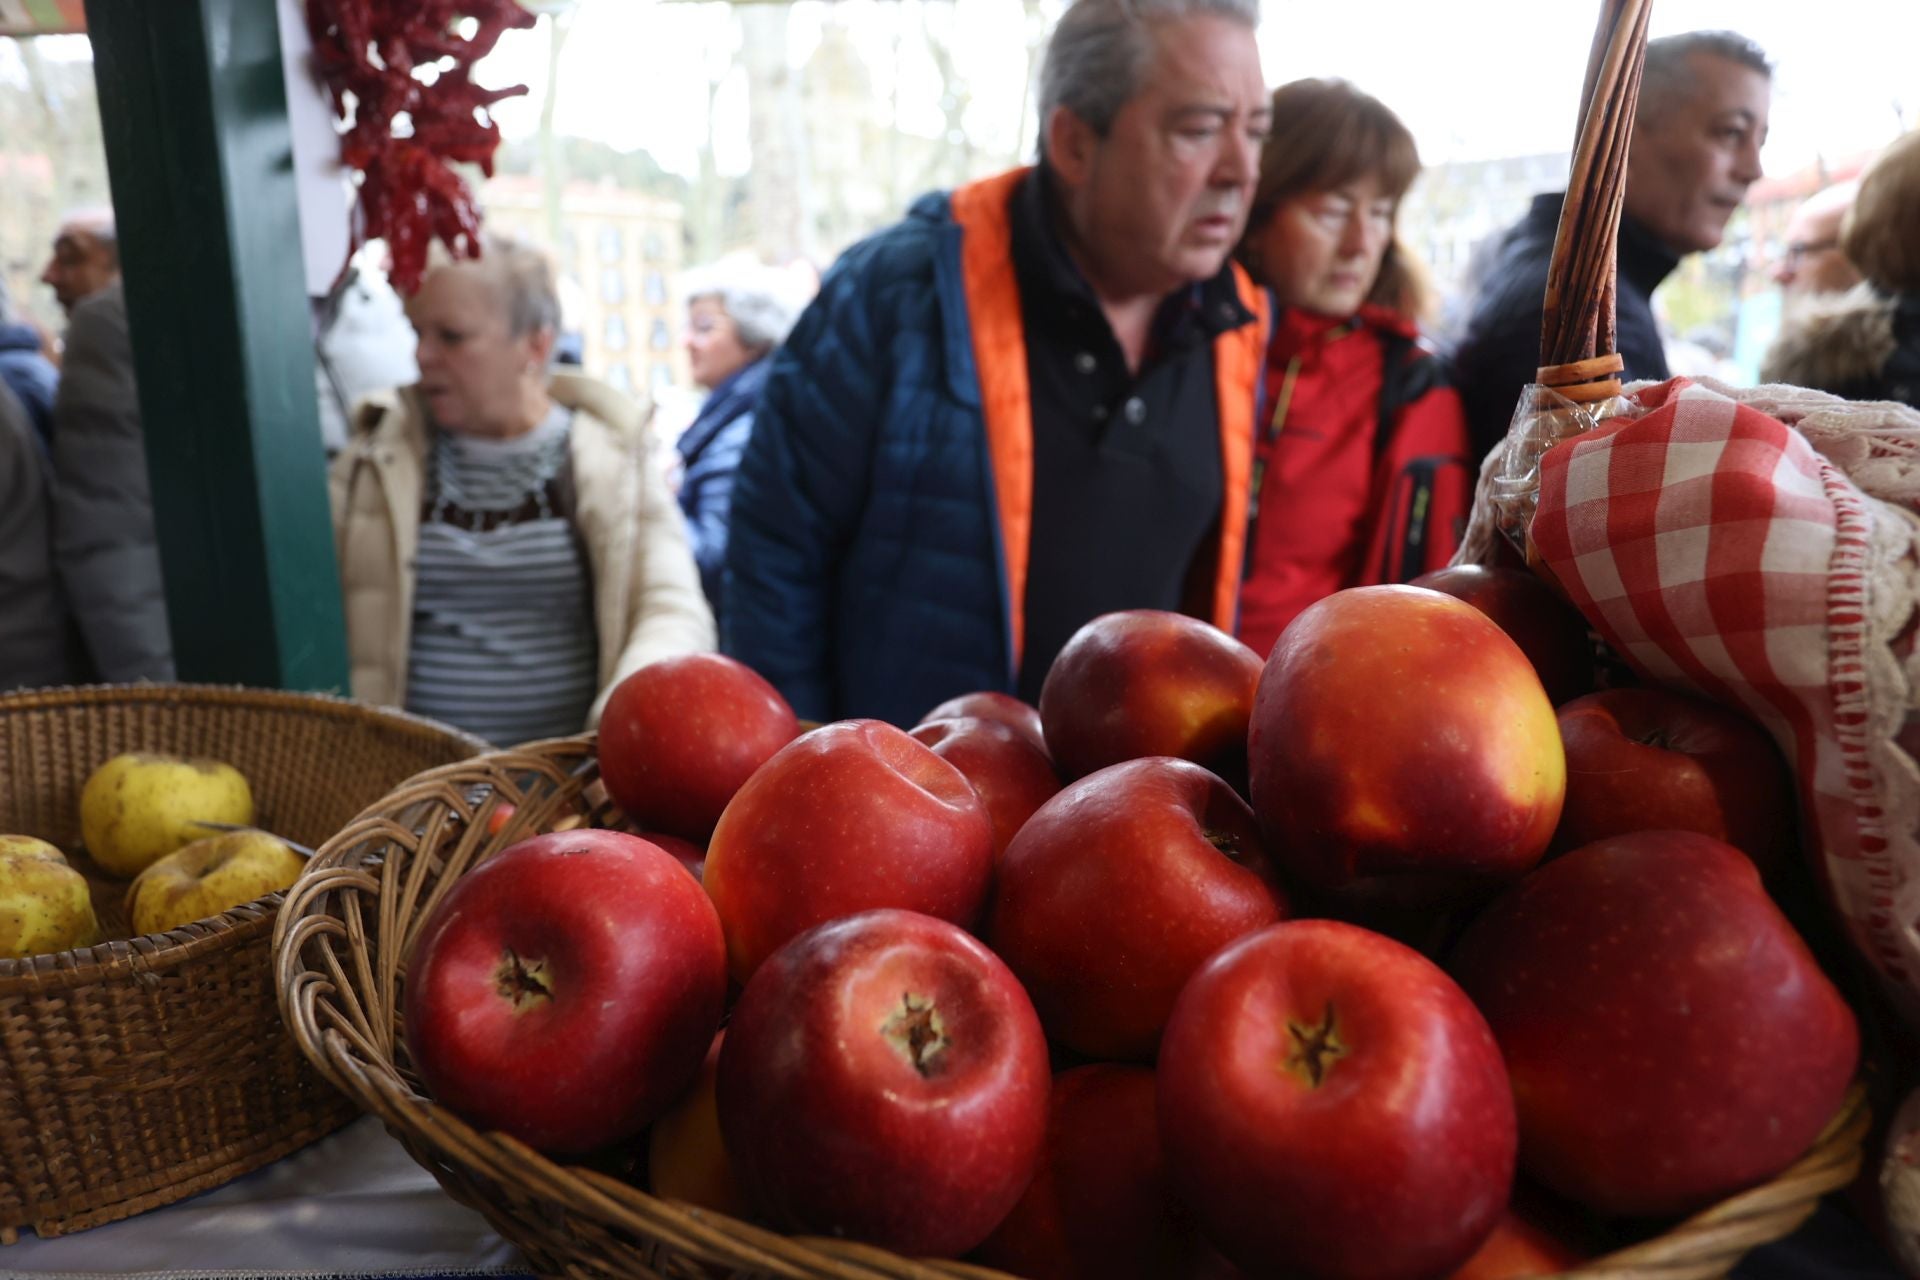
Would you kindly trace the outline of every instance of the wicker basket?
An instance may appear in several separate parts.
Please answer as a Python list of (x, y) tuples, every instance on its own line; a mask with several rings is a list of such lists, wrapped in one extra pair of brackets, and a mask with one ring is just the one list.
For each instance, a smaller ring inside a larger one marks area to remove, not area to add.
[[(49, 1237), (112, 1221), (201, 1192), (295, 1150), (355, 1116), (355, 1107), (319, 1079), (285, 1036), (270, 985), (269, 941), (279, 895), (164, 934), (126, 939), (125, 880), (107, 878), (76, 852), (72, 861), (89, 875), (107, 942), (91, 948), (0, 962), (0, 1242), (11, 1243), (23, 1226)], [(79, 794), (91, 770), (118, 752), (144, 750), (219, 758), (239, 767), (252, 786), (260, 824), (294, 841), (317, 846), (372, 801), (416, 772), (485, 751), (485, 743), (435, 723), (323, 696), (196, 686), (158, 685), (57, 690), (0, 697), (0, 831), (35, 835), (77, 851)]]
[[(953, 1262), (915, 1262), (848, 1241), (790, 1238), (718, 1214), (660, 1199), (599, 1171), (557, 1164), (505, 1135), (478, 1132), (424, 1096), (402, 1036), (400, 1009), (405, 962), (419, 927), (453, 881), (485, 856), (533, 831), (570, 821), (621, 826), (598, 784), (591, 737), (528, 745), (422, 774), (361, 816), (320, 849), (308, 872), (289, 894), (273, 939), (281, 1006), (296, 1043), (331, 1081), (376, 1115), (455, 1198), (479, 1210), (542, 1274), (647, 1278), (804, 1277), (822, 1280), (912, 1280), (1001, 1274)], [(1654, 1239), (1591, 1263), (1574, 1274), (1589, 1280), (1686, 1280), (1723, 1275), (1747, 1250), (1789, 1234), (1812, 1212), (1820, 1196), (1851, 1181), (1860, 1161), (1866, 1114), (1858, 1088), (1803, 1160), (1771, 1182), (1723, 1203)], [(503, 801), (518, 809), (498, 836), (485, 836), (486, 817)]]

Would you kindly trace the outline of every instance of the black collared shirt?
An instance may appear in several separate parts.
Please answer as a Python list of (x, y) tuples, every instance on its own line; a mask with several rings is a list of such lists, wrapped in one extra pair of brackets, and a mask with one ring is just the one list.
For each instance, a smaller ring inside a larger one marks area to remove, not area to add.
[(1222, 507), (1223, 483), (1212, 339), (1256, 318), (1239, 300), (1230, 269), (1167, 297), (1156, 315), (1140, 371), (1132, 372), (1095, 296), (1056, 232), (1055, 204), (1044, 169), (1035, 168), (1017, 187), (1011, 205), (1012, 254), (1025, 324), (1034, 448), (1031, 548), (1025, 596), (1025, 641), (1018, 692), (1036, 702), (1048, 667), (1075, 630), (1101, 613), (1130, 608), (1182, 609), (1197, 553), (1210, 543)]

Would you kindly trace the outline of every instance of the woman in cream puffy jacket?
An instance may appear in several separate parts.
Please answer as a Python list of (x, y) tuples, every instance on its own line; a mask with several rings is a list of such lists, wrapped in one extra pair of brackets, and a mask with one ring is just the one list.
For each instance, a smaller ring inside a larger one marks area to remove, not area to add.
[(362, 401), (352, 414), (351, 439), (331, 468), (330, 484), (355, 697), (441, 719), (502, 745), (581, 731), (595, 723), (610, 688), (650, 660), (713, 648), (716, 634), (678, 508), (646, 454), (645, 424), (631, 399), (583, 376), (548, 372), (559, 314), (551, 269), (544, 256), (511, 241), (489, 237), (483, 259), (436, 267), (407, 307), (418, 338), (419, 384)]

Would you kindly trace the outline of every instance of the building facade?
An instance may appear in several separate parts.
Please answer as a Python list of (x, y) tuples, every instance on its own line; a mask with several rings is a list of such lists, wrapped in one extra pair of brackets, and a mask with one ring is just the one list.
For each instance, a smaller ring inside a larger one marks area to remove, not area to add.
[(605, 183), (570, 183), (560, 192), (558, 243), (550, 243), (541, 182), (534, 176), (502, 175), (488, 181), (479, 193), (488, 225), (550, 248), (558, 269), (565, 333), (579, 335), (583, 370), (623, 391), (656, 400), (690, 384), (685, 357), (679, 340), (684, 310), (676, 285), (685, 265), (685, 211), (679, 202)]

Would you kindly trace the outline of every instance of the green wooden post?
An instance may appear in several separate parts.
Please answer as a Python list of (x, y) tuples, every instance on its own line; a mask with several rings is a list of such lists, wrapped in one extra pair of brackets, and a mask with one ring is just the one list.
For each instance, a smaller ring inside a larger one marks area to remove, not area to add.
[(276, 8), (272, 0), (86, 0), (177, 666), (181, 679), (345, 692), (347, 671), (339, 582), (332, 543)]

